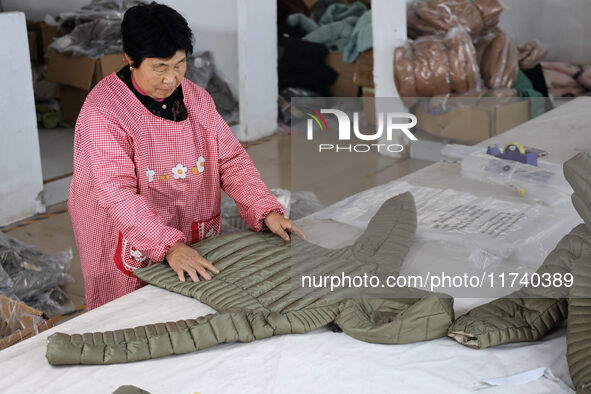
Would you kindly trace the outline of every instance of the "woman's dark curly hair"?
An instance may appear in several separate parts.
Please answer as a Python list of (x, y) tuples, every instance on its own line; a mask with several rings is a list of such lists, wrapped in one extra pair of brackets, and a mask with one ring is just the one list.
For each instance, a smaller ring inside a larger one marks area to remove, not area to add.
[(130, 58), (134, 67), (139, 67), (145, 58), (151, 57), (169, 59), (179, 50), (185, 50), (187, 55), (193, 53), (193, 35), (185, 18), (169, 6), (153, 2), (149, 4), (141, 4), (130, 8), (126, 11), (121, 25), (123, 48)]

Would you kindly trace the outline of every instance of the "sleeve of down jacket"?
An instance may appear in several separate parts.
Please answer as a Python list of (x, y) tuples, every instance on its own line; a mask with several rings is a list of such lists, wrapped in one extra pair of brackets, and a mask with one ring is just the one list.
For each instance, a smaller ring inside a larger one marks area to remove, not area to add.
[(250, 342), (276, 335), (305, 333), (326, 325), (334, 319), (337, 311), (336, 306), (325, 310), (295, 311), (285, 314), (266, 311), (242, 311), (222, 312), (188, 320), (154, 324), (121, 330), (70, 335), (59, 333), (52, 334), (48, 339), (46, 358), (51, 365), (93, 364), (111, 364), (138, 361), (198, 351), (221, 343)]
[(114, 219), (123, 236), (132, 244), (154, 261), (162, 261), (169, 247), (180, 241), (186, 240), (181, 230), (166, 226), (144, 197), (137, 192), (138, 183), (135, 165), (133, 161), (133, 147), (129, 136), (117, 123), (116, 117), (110, 112), (93, 108), (83, 110), (76, 127), (75, 150), (79, 150), (80, 160), (85, 160), (92, 179), (99, 205), (106, 209)]
[[(474, 348), (484, 348), (509, 343), (538, 340), (561, 324), (567, 317), (567, 299), (569, 295), (569, 288), (564, 284), (560, 287), (523, 287), (519, 290), (507, 296), (477, 307), (466, 314), (459, 317), (449, 328), (448, 335), (464, 345)], [(542, 278), (559, 276), (565, 278), (567, 274), (572, 274), (574, 267), (585, 263), (586, 256), (591, 256), (591, 235), (584, 225), (579, 225), (563, 238), (556, 247), (546, 258), (544, 262), (536, 272)]]

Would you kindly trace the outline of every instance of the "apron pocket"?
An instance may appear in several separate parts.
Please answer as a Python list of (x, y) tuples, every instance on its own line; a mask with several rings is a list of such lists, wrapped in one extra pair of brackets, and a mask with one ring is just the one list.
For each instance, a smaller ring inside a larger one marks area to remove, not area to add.
[(191, 243), (196, 243), (204, 239), (221, 234), (221, 217), (218, 213), (218, 215), (210, 219), (203, 221), (197, 221), (192, 223), (192, 239)]
[(116, 251), (115, 250), (114, 260), (118, 269), (129, 276), (134, 277), (133, 271), (138, 268), (142, 268), (150, 265), (151, 261), (140, 251), (134, 247), (123, 237), (121, 232), (119, 232), (119, 236)]

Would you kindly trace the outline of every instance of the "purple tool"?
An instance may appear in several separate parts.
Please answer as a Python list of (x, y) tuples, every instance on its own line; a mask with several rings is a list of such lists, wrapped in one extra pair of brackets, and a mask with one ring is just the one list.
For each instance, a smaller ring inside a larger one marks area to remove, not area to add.
[(521, 144), (517, 143), (512, 143), (507, 145), (502, 152), (497, 145), (493, 146), (489, 146), (487, 150), (487, 154), (503, 159), (510, 160), (532, 165), (533, 166), (537, 166), (538, 160), (538, 156), (536, 152), (525, 150)]

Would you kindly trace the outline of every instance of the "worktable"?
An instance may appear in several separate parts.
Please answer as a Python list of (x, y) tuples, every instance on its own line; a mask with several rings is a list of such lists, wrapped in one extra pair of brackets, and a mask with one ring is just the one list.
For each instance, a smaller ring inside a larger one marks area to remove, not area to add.
[[(511, 344), (482, 350), (474, 350), (463, 346), (448, 338), (405, 345), (384, 345), (365, 343), (324, 328), (302, 335), (285, 335), (248, 343), (223, 344), (200, 352), (126, 364), (99, 366), (50, 366), (45, 359), (46, 338), (54, 332), (76, 333), (111, 330), (159, 322), (187, 319), (214, 312), (211, 308), (195, 300), (148, 285), (134, 292), (46, 331), (0, 352), (0, 393), (110, 393), (121, 385), (132, 384), (154, 393), (302, 393), (351, 392), (362, 393), (403, 392), (471, 393), (474, 385), (482, 380), (509, 375), (541, 367), (548, 367), (557, 378), (571, 385), (565, 357), (566, 350), (565, 329), (560, 329), (539, 342)], [(502, 146), (515, 141), (549, 151), (548, 161), (560, 164), (583, 149), (591, 150), (591, 98), (579, 98), (505, 133), (483, 142), (483, 146), (494, 144)], [(401, 180), (418, 185), (455, 189), (479, 195), (511, 200), (519, 199), (511, 189), (461, 178), (459, 163), (439, 162), (406, 176)], [(350, 243), (360, 234), (360, 230), (332, 222), (319, 220), (312, 215), (299, 221), (310, 239), (324, 239), (324, 246), (338, 247)], [(487, 393), (561, 392), (561, 386), (555, 381), (541, 378), (523, 385), (505, 386), (487, 389)], [(468, 299), (455, 301), (456, 315), (463, 313), (472, 306), (488, 301), (484, 299)], [(580, 223), (580, 219), (569, 223), (552, 237), (551, 243), (561, 238), (571, 228)], [(411, 250), (410, 256), (439, 252), (427, 248), (419, 252)], [(331, 229), (339, 228), (339, 240), (330, 239)]]

